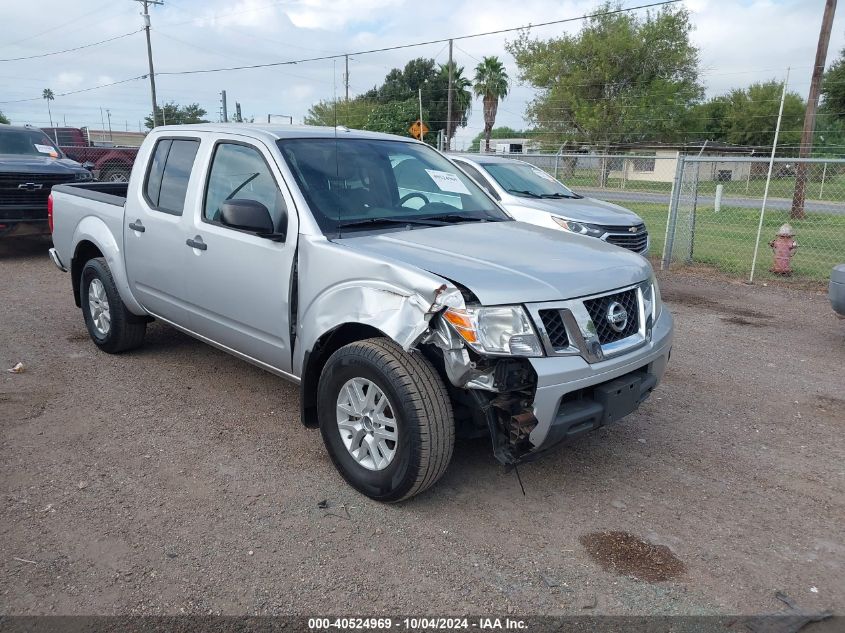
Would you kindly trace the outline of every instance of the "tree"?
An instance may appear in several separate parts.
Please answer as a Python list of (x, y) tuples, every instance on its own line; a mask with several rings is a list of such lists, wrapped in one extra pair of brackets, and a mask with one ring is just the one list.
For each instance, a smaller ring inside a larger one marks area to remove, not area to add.
[[(164, 104), (163, 108), (156, 105), (155, 120), (167, 125), (205, 123), (210, 122), (205, 117), (207, 111), (200, 107), (198, 103), (181, 106), (176, 103), (171, 101)], [(151, 130), (154, 126), (154, 122), (152, 114), (145, 117), (145, 126)]]
[[(715, 97), (691, 110), (688, 137), (699, 140), (707, 139), (729, 144), (762, 147), (770, 147), (774, 139), (783, 84), (776, 80), (755, 83), (744, 89), (733, 89), (728, 94)], [(800, 141), (805, 105), (801, 96), (794, 92), (786, 92), (778, 146), (784, 148), (783, 153), (793, 153), (794, 148)]]
[(508, 93), (508, 76), (501, 61), (495, 55), (483, 58), (476, 68), (473, 89), (476, 96), (482, 97), (483, 107), (485, 142), (485, 151), (490, 152), (490, 134), (494, 126), (499, 100), (504, 98)]
[(823, 78), (821, 91), (822, 101), (820, 112), (830, 117), (845, 120), (845, 48), (843, 48), (838, 59), (834, 61), (825, 73)]
[(318, 102), (310, 107), (304, 119), (305, 125), (331, 126), (342, 125), (354, 129), (365, 129), (368, 118), (374, 107), (379, 104), (361, 98), (347, 100), (327, 100)]
[[(451, 118), (451, 124), (446, 125), (448, 117), (448, 89), (449, 63), (440, 65), (436, 81), (445, 85), (447, 103), (438, 102), (432, 105), (432, 116), (443, 121), (443, 126), (448, 132), (447, 146), (451, 148), (451, 141), (454, 137), (458, 127), (466, 127), (471, 110), (472, 102), (471, 81), (463, 75), (464, 69), (452, 61), (452, 94), (453, 100)], [(442, 109), (442, 117), (438, 115)]]
[(49, 88), (45, 88), (42, 93), (42, 98), (46, 100), (48, 108), (48, 112), (50, 121), (50, 127), (53, 127), (52, 117), (51, 113), (50, 102), (55, 99), (53, 91)]
[[(410, 136), (409, 129), (410, 125), (420, 117), (418, 99), (409, 99), (404, 101), (395, 101), (383, 104), (377, 104), (372, 110), (364, 127), (367, 130), (405, 136)], [(423, 113), (423, 119), (428, 119), (428, 113), (424, 108)]]
[(10, 120), (0, 111), (0, 124), (10, 124)]
[(515, 58), (519, 71), (519, 78), (538, 89), (539, 94), (528, 107), (527, 117), (552, 141), (574, 140), (596, 146), (647, 140), (672, 142), (683, 134), (685, 114), (704, 94), (698, 79), (699, 69), (699, 51), (690, 41), (691, 24), (688, 11), (682, 7), (664, 7), (658, 12), (647, 12), (644, 18), (632, 13), (608, 13), (621, 5), (604, 4), (603, 12), (585, 20), (579, 33), (546, 40), (531, 40), (527, 31), (505, 46)]

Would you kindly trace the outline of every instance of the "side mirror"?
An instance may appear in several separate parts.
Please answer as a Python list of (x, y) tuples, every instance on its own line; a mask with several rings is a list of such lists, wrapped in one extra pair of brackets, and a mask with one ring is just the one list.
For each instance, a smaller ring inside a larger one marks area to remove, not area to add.
[(270, 213), (266, 206), (257, 201), (246, 199), (234, 199), (224, 201), (221, 207), (220, 220), (222, 224), (233, 228), (265, 234), (273, 234), (274, 228)]
[(82, 164), (83, 168), (90, 171), (94, 169), (96, 165), (93, 162), (87, 161)]

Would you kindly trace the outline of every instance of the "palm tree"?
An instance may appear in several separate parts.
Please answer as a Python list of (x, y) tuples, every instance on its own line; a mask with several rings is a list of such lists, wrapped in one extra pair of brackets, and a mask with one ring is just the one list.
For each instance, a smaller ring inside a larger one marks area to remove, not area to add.
[(491, 132), (494, 126), (499, 101), (507, 95), (509, 87), (508, 83), (509, 79), (502, 63), (497, 56), (484, 57), (475, 69), (474, 90), (475, 94), (483, 99), (484, 130), (485, 138), (485, 151), (490, 152), (490, 140)]
[[(468, 117), (471, 113), (472, 99), (472, 95), (471, 91), (472, 85), (469, 79), (463, 76), (464, 68), (458, 67), (454, 61), (452, 61), (453, 72), (452, 85), (453, 94), (452, 113), (451, 121), (447, 122), (447, 128), (448, 137), (446, 140), (446, 147), (450, 148), (452, 139), (456, 132), (456, 128), (466, 126)], [(440, 73), (446, 81), (448, 87), (448, 81), (449, 63), (440, 65)]]
[(49, 88), (45, 88), (42, 93), (42, 97), (47, 101), (48, 112), (50, 119), (50, 127), (54, 127), (53, 126), (51, 111), (50, 106), (50, 102), (55, 99), (53, 91)]

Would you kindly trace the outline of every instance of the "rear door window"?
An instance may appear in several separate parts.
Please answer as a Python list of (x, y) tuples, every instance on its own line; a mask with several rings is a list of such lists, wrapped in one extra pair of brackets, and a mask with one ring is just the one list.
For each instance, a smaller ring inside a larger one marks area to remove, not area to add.
[(176, 215), (182, 215), (189, 180), (195, 157), (199, 147), (199, 141), (191, 139), (162, 139), (157, 144), (154, 150), (145, 188), (146, 197), (151, 206), (160, 211)]

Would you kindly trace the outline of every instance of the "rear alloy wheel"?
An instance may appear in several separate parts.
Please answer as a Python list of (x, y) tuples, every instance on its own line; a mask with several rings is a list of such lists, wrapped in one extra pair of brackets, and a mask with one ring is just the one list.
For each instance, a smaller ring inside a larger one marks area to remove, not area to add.
[(350, 485), (375, 500), (393, 502), (410, 498), (434, 484), (444, 473), (452, 456), (455, 428), (451, 404), (444, 384), (431, 363), (421, 353), (409, 353), (387, 338), (374, 338), (348, 344), (334, 352), (322, 370), (318, 388), (318, 418), (323, 439), (334, 465)]
[(127, 309), (120, 297), (113, 278), (104, 258), (95, 258), (87, 261), (82, 270), (80, 284), (80, 301), (86, 326), (93, 341), (101, 349), (109, 353), (117, 353), (138, 347), (143, 343), (146, 327), (146, 319), (133, 314)]

